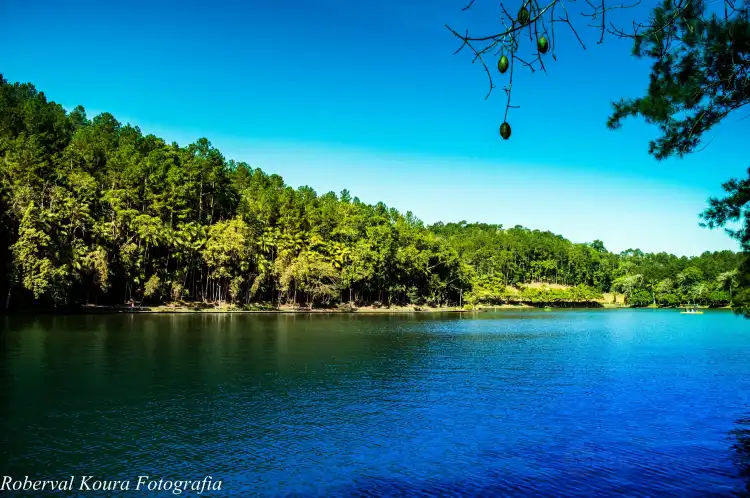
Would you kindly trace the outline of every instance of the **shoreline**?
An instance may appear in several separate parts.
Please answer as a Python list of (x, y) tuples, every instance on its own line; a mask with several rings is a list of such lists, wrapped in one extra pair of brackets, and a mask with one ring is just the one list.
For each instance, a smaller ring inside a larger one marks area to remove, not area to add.
[[(475, 309), (468, 309), (456, 307), (431, 307), (409, 306), (379, 307), (365, 306), (351, 309), (343, 308), (325, 308), (311, 309), (296, 307), (245, 309), (240, 309), (228, 306), (220, 307), (210, 306), (162, 305), (131, 308), (123, 305), (113, 306), (97, 306), (91, 305), (78, 308), (51, 310), (17, 310), (9, 312), (0, 313), (5, 316), (38, 314), (43, 315), (85, 315), (108, 314), (197, 314), (201, 313), (216, 314), (366, 314), (374, 315), (382, 314), (479, 313), (487, 312), (517, 310), (537, 310), (541, 311), (548, 306), (554, 311), (565, 310), (665, 309), (679, 310), (685, 307), (655, 307), (651, 306), (638, 308), (626, 305), (607, 303), (589, 303), (585, 306), (580, 303), (567, 303), (577, 305), (567, 306), (534, 305), (522, 303), (523, 304), (503, 304), (495, 306), (480, 306)], [(729, 306), (713, 308), (702, 306), (697, 306), (703, 310), (712, 309), (719, 310), (724, 309), (731, 310)]]
[[(318, 308), (310, 309), (299, 307), (286, 306), (279, 308), (272, 307), (252, 309), (244, 309), (227, 306), (220, 307), (201, 305), (192, 306), (182, 305), (171, 305), (143, 306), (132, 308), (123, 305), (111, 306), (98, 306), (92, 305), (75, 308), (61, 309), (35, 310), (31, 309), (6, 312), (5, 315), (27, 315), (31, 314), (72, 315), (119, 314), (197, 314), (201, 313), (220, 314), (373, 314), (413, 314), (458, 313), (475, 313), (499, 310), (542, 310), (544, 305), (537, 306), (526, 304), (503, 304), (495, 306), (481, 306), (474, 309), (466, 309), (459, 307), (440, 307), (406, 306), (380, 307), (364, 306), (350, 309), (344, 308)], [(605, 306), (556, 307), (555, 309), (601, 309)]]
[[(417, 314), (440, 313), (472, 313), (487, 312), (499, 310), (542, 310), (545, 305), (521, 304), (504, 304), (493, 306), (479, 306), (475, 309), (467, 309), (455, 306), (449, 307), (404, 306), (380, 307), (366, 306), (351, 308), (317, 308), (311, 309), (300, 307), (284, 306), (280, 308), (271, 307), (254, 309), (245, 309), (229, 307), (171, 305), (145, 306), (138, 308), (129, 308), (122, 306), (94, 306), (84, 307), (79, 310), (71, 310), (75, 314), (126, 313), (176, 314), (189, 313), (241, 313), (290, 314)], [(577, 306), (557, 306), (552, 309), (588, 309), (623, 308), (627, 306), (609, 306), (596, 303), (592, 306), (581, 306), (579, 302)]]

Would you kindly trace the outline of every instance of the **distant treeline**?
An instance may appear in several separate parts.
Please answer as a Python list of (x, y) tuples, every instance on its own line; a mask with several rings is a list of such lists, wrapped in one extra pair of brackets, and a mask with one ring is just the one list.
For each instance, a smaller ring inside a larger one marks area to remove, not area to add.
[[(245, 163), (225, 159), (205, 138), (183, 148), (120, 123), (108, 112), (89, 119), (81, 106), (68, 113), (29, 84), (10, 84), (0, 75), (0, 261), (0, 287), (7, 307), (119, 304), (132, 301), (151, 303), (184, 300), (233, 303), (368, 304), (443, 305), (516, 302), (585, 302), (600, 299), (603, 292), (621, 292), (632, 305), (696, 303), (720, 306), (731, 304), (737, 287), (737, 268), (744, 255), (725, 250), (691, 258), (629, 250), (617, 255), (607, 251), (601, 241), (577, 245), (556, 234), (516, 226), (507, 230), (500, 225), (454, 223), (426, 226), (410, 212), (404, 214), (381, 203), (369, 205), (345, 192), (319, 195), (310, 187), (291, 188), (277, 175), (270, 175)], [(539, 282), (572, 286), (568, 289), (524, 288), (524, 284)]]

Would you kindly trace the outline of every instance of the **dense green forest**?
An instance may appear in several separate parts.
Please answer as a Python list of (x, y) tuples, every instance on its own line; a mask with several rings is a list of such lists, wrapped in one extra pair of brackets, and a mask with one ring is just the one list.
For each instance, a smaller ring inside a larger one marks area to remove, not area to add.
[(29, 84), (8, 83), (0, 74), (0, 260), (0, 286), (7, 308), (120, 304), (132, 301), (154, 304), (170, 301), (226, 302), (241, 305), (256, 303), (315, 305), (376, 304), (445, 305), (512, 302), (557, 303), (594, 302), (610, 291), (625, 294), (628, 304), (673, 306), (688, 302), (716, 306), (730, 305), (737, 292), (737, 269), (745, 254), (721, 251), (690, 258), (665, 254), (645, 254), (636, 249), (613, 255), (600, 241), (578, 244), (550, 232), (498, 225), (454, 223), (426, 226), (410, 212), (404, 214), (381, 203), (369, 206), (347, 192), (319, 194), (309, 187), (291, 188), (281, 177), (226, 158), (205, 139), (183, 147), (122, 124), (107, 112), (89, 119), (81, 106), (68, 113)]

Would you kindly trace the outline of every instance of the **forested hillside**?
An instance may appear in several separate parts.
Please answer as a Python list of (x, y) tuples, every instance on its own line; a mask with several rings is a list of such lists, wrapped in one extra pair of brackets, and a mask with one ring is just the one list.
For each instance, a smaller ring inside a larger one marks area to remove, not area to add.
[[(549, 232), (497, 225), (454, 223), (426, 226), (410, 212), (404, 214), (383, 204), (367, 205), (346, 192), (319, 195), (310, 187), (291, 188), (280, 177), (223, 157), (205, 138), (184, 147), (146, 134), (104, 112), (90, 120), (81, 106), (68, 113), (29, 84), (12, 84), (0, 77), (0, 258), (0, 285), (7, 307), (119, 304), (133, 300), (151, 303), (179, 300), (237, 303), (382, 304), (454, 305), (460, 302), (586, 302), (601, 298), (601, 292), (622, 292), (633, 305), (696, 303), (724, 306), (731, 302), (737, 286), (736, 269), (744, 256), (727, 250), (691, 258), (629, 250), (619, 255), (608, 252), (600, 241), (579, 245)], [(548, 290), (523, 285), (538, 282), (570, 286)]]

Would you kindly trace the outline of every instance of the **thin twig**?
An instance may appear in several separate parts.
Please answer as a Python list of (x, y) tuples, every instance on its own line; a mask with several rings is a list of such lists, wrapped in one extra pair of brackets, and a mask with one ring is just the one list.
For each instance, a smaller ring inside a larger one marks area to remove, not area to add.
[(513, 80), (514, 58), (511, 58), (510, 66), (510, 70), (509, 83), (505, 90), (507, 95), (507, 99), (505, 112), (503, 121), (507, 123), (507, 117), (510, 106), (511, 99), (511, 95)]

